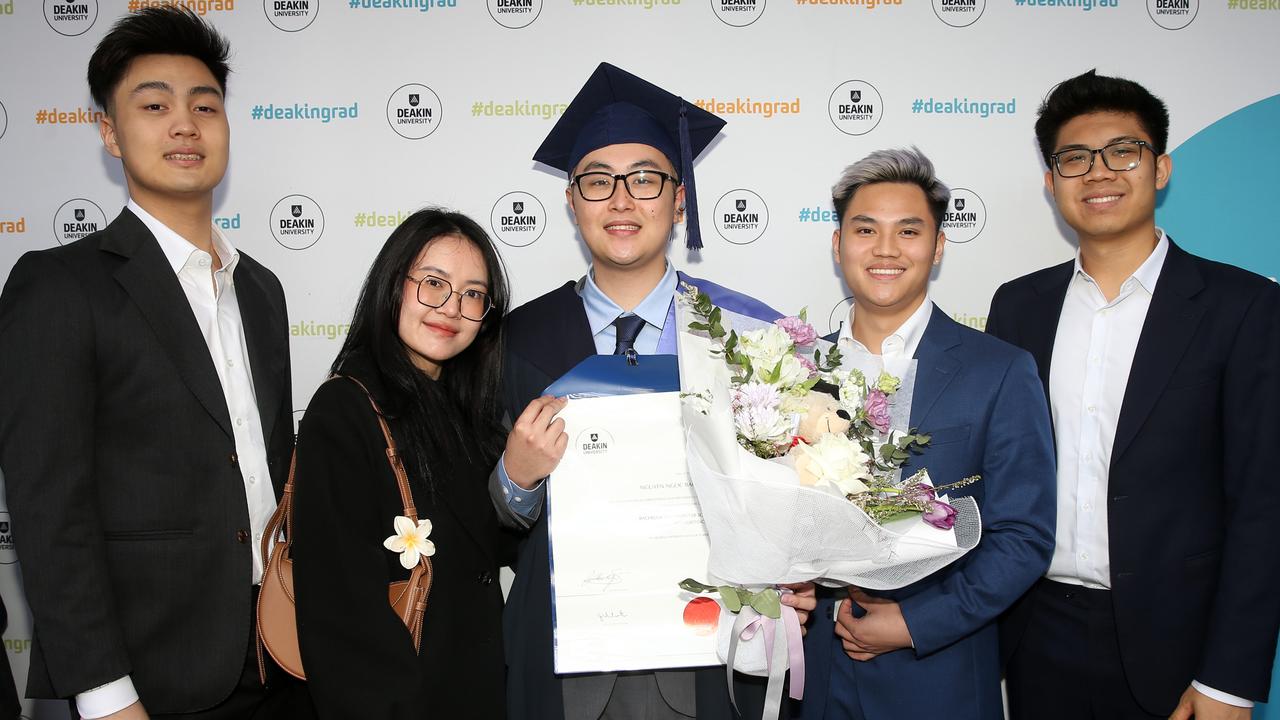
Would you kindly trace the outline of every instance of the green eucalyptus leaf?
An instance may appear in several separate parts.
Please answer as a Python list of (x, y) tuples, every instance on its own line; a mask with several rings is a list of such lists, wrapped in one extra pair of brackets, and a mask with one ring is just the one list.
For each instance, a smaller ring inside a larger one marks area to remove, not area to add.
[(687, 591), (699, 594), (713, 592), (718, 589), (714, 586), (706, 585), (691, 578), (687, 578), (680, 582), (678, 586)]
[(742, 607), (742, 603), (737, 588), (730, 586), (721, 586), (717, 588), (726, 608), (733, 613), (738, 613)]
[(767, 588), (751, 595), (749, 605), (757, 612), (763, 616), (775, 619), (781, 618), (781, 610), (780, 595), (778, 591), (772, 588)]

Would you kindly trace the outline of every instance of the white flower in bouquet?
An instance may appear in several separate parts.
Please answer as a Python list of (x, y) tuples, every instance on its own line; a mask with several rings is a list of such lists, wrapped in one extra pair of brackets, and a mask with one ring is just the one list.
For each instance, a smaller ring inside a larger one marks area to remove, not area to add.
[[(737, 351), (751, 359), (752, 372), (752, 380), (760, 380), (782, 362), (784, 363), (784, 374), (796, 374), (797, 370), (788, 371), (785, 359), (790, 359), (803, 371), (803, 367), (795, 360), (793, 342), (790, 335), (783, 329), (774, 325), (746, 331), (738, 336)], [(808, 374), (806, 369), (800, 380), (807, 379)], [(786, 385), (790, 383), (779, 383)]]
[(837, 371), (832, 375), (832, 379), (839, 388), (839, 401), (842, 408), (852, 416), (856, 414), (862, 408), (866, 398), (867, 390), (865, 379), (861, 372), (855, 369), (848, 371)]
[(827, 483), (835, 487), (844, 495), (868, 491), (868, 486), (864, 483), (872, 479), (869, 468), (870, 458), (858, 443), (841, 434), (826, 433), (813, 445), (800, 441), (793, 452), (801, 484), (812, 485)]
[(755, 443), (785, 444), (789, 442), (793, 422), (790, 416), (782, 411), (783, 396), (775, 386), (758, 382), (748, 382), (735, 389), (732, 400), (732, 407), (736, 429), (739, 435), (748, 442)]

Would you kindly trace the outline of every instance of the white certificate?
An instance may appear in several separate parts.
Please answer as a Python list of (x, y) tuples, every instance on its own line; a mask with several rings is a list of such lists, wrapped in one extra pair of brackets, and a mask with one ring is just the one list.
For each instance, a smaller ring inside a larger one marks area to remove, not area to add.
[(717, 603), (706, 597), (696, 598), (677, 586), (686, 577), (706, 581), (709, 542), (694, 491), (688, 475), (679, 393), (669, 392), (571, 400), (559, 416), (565, 420), (569, 443), (564, 457), (548, 482), (548, 519), (551, 544), (555, 634), (555, 671), (561, 673), (638, 670), (700, 666), (719, 664), (716, 654)]

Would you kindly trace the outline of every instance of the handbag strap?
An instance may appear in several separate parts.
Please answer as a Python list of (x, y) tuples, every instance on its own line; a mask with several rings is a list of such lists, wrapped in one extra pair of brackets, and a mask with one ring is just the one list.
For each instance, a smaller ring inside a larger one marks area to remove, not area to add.
[(374, 411), (385, 439), (386, 448), (385, 452), (397, 480), (402, 501), (404, 515), (416, 524), (418, 520), (416, 509), (406, 471), (389, 427), (381, 410), (374, 398), (365, 385), (355, 378), (350, 376), (335, 376), (344, 377), (359, 386), (365, 393)]
[[(416, 524), (418, 517), (406, 471), (389, 427), (380, 408), (365, 385), (352, 376), (336, 375), (328, 379), (345, 378), (356, 384), (366, 395), (374, 411), (385, 440), (385, 454), (396, 478), (402, 502), (404, 515)], [(291, 456), (290, 466), (286, 482), (276, 511), (269, 520), (261, 541), (261, 556), (265, 561), (271, 556), (270, 547), (281, 540), (279, 535), (283, 532), (285, 544), (291, 549), (293, 536), (292, 529), (292, 496), (294, 487), (297, 458), (296, 445)]]

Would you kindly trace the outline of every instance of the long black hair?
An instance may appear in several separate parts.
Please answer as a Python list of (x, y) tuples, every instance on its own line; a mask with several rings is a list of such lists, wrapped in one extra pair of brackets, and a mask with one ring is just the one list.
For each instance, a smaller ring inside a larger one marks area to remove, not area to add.
[[(491, 239), (479, 225), (464, 214), (431, 207), (412, 214), (391, 233), (369, 270), (354, 311), (348, 335), (330, 371), (341, 374), (349, 360), (359, 356), (371, 365), (386, 393), (382, 408), (394, 424), (403, 428), (399, 442), (408, 446), (406, 456), (433, 491), (438, 479), (430, 461), (450, 463), (457, 456), (486, 466), (497, 460), (504, 438), (499, 419), (502, 352), (502, 321), (510, 302), (505, 268)], [(442, 364), (439, 380), (433, 380), (414, 365), (398, 331), (405, 281), (420, 253), (429, 243), (446, 236), (463, 237), (480, 253), (486, 265), (488, 290), (494, 304), (482, 321), (477, 337), (465, 350)]]

